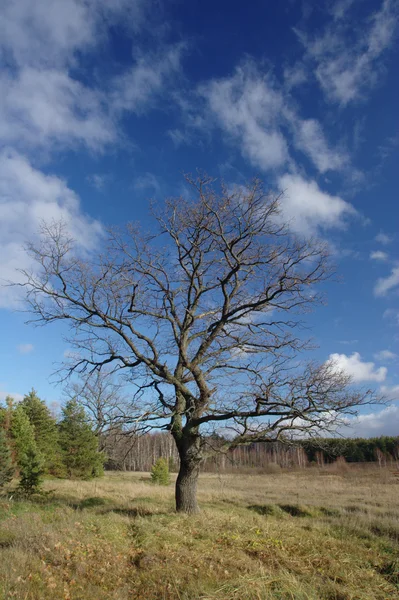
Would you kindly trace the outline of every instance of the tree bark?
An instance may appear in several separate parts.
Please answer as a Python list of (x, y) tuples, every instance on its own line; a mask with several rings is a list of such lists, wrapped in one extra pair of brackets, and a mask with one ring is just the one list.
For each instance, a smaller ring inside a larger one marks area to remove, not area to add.
[(178, 448), (180, 459), (180, 467), (176, 483), (175, 493), (176, 507), (176, 511), (190, 514), (194, 514), (200, 511), (197, 500), (197, 486), (200, 469), (200, 465), (202, 461), (201, 440), (198, 433), (189, 433), (185, 432), (180, 439), (175, 439)]
[(175, 498), (176, 500), (176, 510), (179, 512), (183, 512), (189, 514), (194, 514), (200, 511), (197, 500), (197, 485), (199, 473), (199, 464), (194, 464), (181, 461), (179, 473), (176, 482)]

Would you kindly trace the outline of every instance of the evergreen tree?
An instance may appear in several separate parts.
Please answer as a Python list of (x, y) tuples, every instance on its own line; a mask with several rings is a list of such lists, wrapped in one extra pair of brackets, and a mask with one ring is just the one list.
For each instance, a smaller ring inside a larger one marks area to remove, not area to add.
[(151, 472), (151, 479), (154, 484), (163, 485), (169, 485), (170, 481), (169, 466), (168, 460), (164, 458), (159, 458), (152, 467)]
[(42, 480), (42, 475), (44, 471), (44, 461), (39, 451), (33, 446), (32, 446), (22, 455), (20, 463), (20, 476), (19, 491), (26, 495), (30, 496), (34, 493), (39, 491)]
[(12, 464), (11, 456), (11, 452), (7, 442), (6, 436), (4, 430), (0, 427), (0, 488), (7, 484), (12, 479), (14, 472), (14, 468)]
[(14, 453), (14, 458), (19, 470), (20, 479), (19, 490), (26, 495), (30, 495), (39, 489), (43, 472), (44, 461), (40, 453), (37, 448), (34, 428), (29, 419), (21, 404), (18, 404), (12, 412), (11, 419), (10, 430)]
[(11, 418), (10, 431), (15, 462), (20, 468), (23, 456), (31, 450), (37, 450), (35, 438), (34, 426), (31, 424), (27, 415), (19, 403), (12, 412)]
[(83, 407), (75, 400), (75, 399), (69, 400), (63, 409), (63, 417), (59, 425), (60, 443), (64, 462), (69, 477), (85, 479), (102, 475), (103, 471), (104, 455), (98, 451), (98, 441), (88, 421)]
[(58, 429), (55, 420), (52, 416), (45, 402), (38, 397), (36, 392), (33, 388), (24, 398), (21, 404), (22, 409), (24, 410), (34, 428), (35, 438), (37, 448), (44, 460), (44, 469), (46, 473), (50, 473), (58, 476), (64, 474), (64, 468), (62, 463)]

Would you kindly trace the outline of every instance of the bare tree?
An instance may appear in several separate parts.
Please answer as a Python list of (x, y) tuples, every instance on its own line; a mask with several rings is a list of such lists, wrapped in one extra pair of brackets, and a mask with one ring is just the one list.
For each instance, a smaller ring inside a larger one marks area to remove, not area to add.
[[(71, 399), (76, 399), (79, 403), (84, 408), (95, 433), (98, 438), (100, 451), (104, 449), (105, 434), (109, 435), (113, 432), (120, 432), (121, 436), (123, 433), (121, 426), (125, 425), (128, 420), (131, 413), (131, 407), (127, 397), (124, 391), (124, 385), (122, 381), (116, 381), (111, 372), (107, 369), (103, 369), (92, 372), (82, 373), (77, 381), (70, 380), (64, 391), (66, 396)], [(133, 433), (129, 428), (129, 433)]]
[(207, 177), (189, 181), (195, 198), (167, 200), (164, 207), (153, 211), (159, 231), (145, 236), (136, 225), (128, 225), (126, 231), (111, 231), (104, 254), (88, 258), (78, 256), (62, 225), (44, 226), (40, 244), (28, 249), (38, 267), (32, 272), (23, 271), (30, 312), (34, 315), (30, 322), (46, 324), (56, 321), (67, 321), (71, 329), (71, 340), (79, 354), (68, 368), (68, 373), (94, 372), (105, 367), (128, 372), (132, 384), (136, 387), (135, 400), (140, 409), (132, 418), (171, 430), (180, 456), (180, 469), (176, 484), (176, 510), (192, 513), (198, 510), (196, 494), (199, 469), (204, 456), (204, 438), (214, 429), (233, 432), (230, 437), (232, 445), (255, 441), (272, 441), (304, 433), (331, 431), (345, 415), (356, 413), (357, 406), (376, 401), (372, 394), (347, 388), (350, 380), (331, 363), (301, 365), (297, 355), (309, 348), (301, 323), (301, 316), (321, 299), (314, 287), (332, 274), (326, 246), (318, 241), (296, 238), (283, 222), (279, 209), (280, 198), (265, 194), (259, 180), (246, 187), (231, 191), (223, 187), (216, 191)]

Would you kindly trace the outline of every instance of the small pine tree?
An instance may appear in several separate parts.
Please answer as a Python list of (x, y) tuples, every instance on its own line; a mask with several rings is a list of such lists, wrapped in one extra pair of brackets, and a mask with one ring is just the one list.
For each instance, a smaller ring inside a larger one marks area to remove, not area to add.
[(60, 444), (63, 455), (63, 460), (69, 477), (87, 479), (100, 476), (103, 474), (104, 455), (98, 451), (98, 440), (89, 423), (83, 407), (74, 398), (67, 403), (63, 409), (63, 417), (59, 425)]
[(169, 466), (168, 461), (164, 458), (159, 458), (153, 466), (151, 470), (151, 475), (152, 483), (160, 485), (169, 485), (170, 481)]
[(14, 468), (12, 464), (11, 456), (11, 452), (9, 447), (7, 443), (5, 432), (0, 427), (0, 487), (2, 487), (6, 484), (12, 480), (14, 473)]
[(39, 491), (42, 481), (42, 476), (44, 472), (44, 460), (36, 448), (31, 447), (23, 455), (20, 462), (20, 476), (19, 491), (23, 494), (29, 496)]
[(10, 429), (12, 448), (15, 461), (19, 468), (23, 457), (30, 449), (37, 450), (35, 438), (35, 434), (33, 425), (30, 422), (28, 417), (20, 404), (12, 411)]
[(24, 398), (20, 405), (28, 417), (31, 424), (33, 425), (36, 445), (44, 460), (44, 468), (46, 473), (59, 476), (64, 474), (64, 469), (61, 458), (61, 452), (59, 444), (59, 435), (56, 422), (45, 402), (38, 397), (36, 392), (33, 388)]

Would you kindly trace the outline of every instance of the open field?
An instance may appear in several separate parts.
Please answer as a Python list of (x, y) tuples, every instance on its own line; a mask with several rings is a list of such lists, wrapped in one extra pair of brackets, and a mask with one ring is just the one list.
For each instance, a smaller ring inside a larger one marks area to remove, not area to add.
[(369, 469), (361, 470), (307, 470), (302, 472), (261, 475), (201, 475), (199, 498), (203, 512), (194, 518), (173, 513), (173, 485), (164, 488), (151, 485), (147, 473), (109, 473), (101, 480), (86, 482), (48, 480), (44, 488), (53, 492), (32, 502), (20, 501), (5, 496), (0, 499), (0, 599), (50, 600), (207, 599), (391, 600), (399, 597), (399, 483), (389, 469)]

